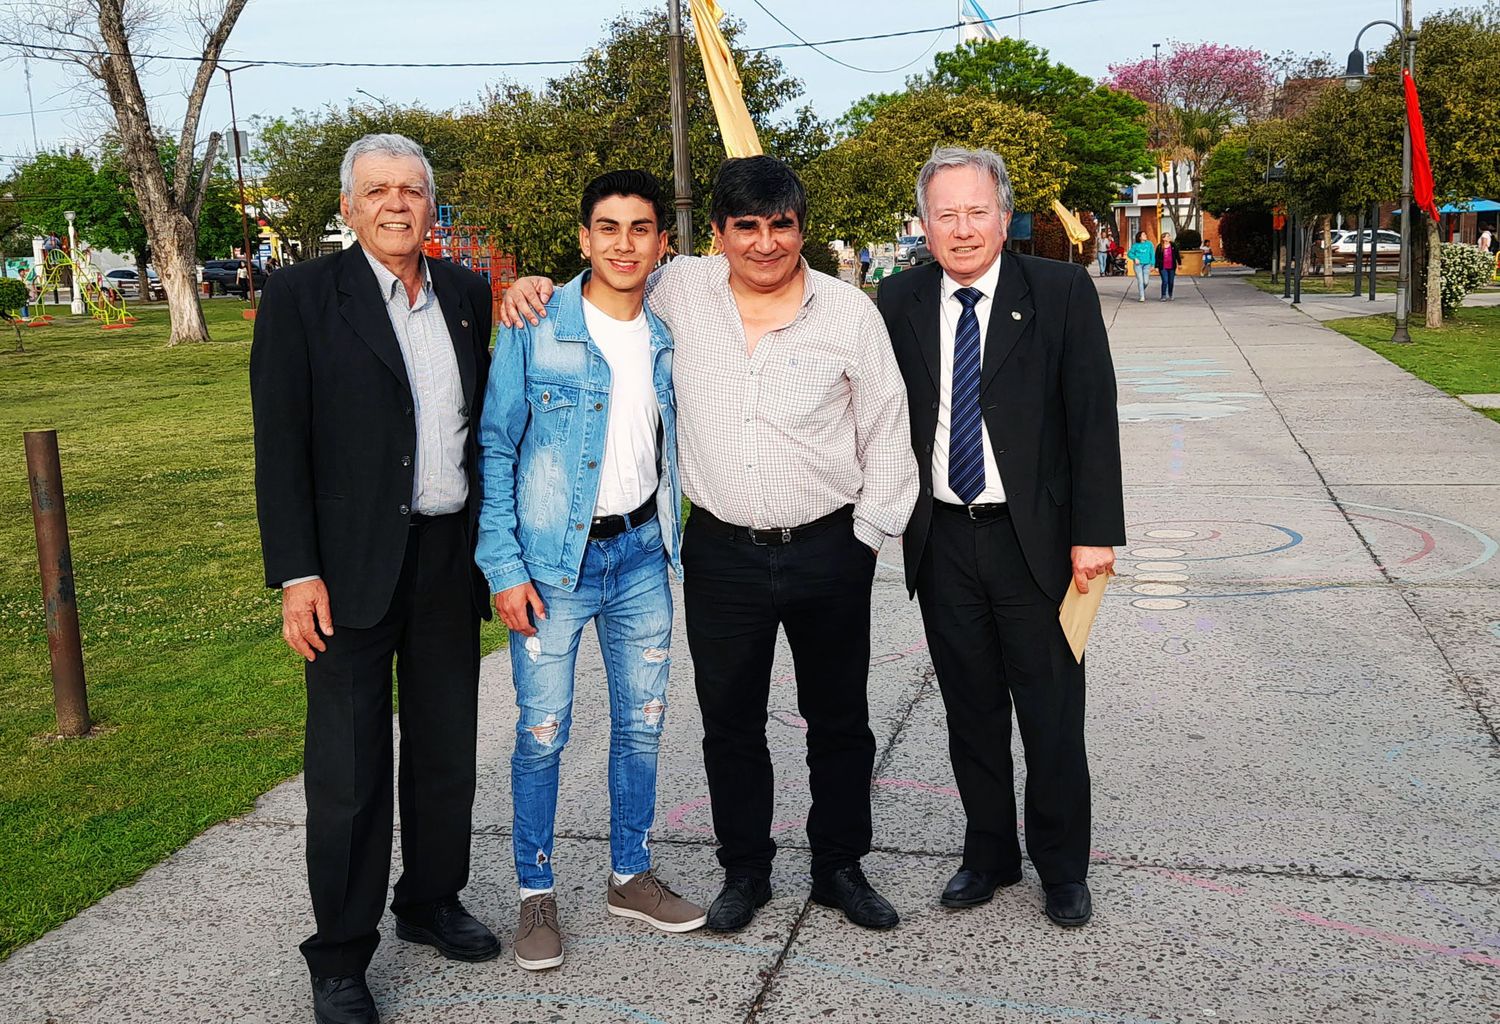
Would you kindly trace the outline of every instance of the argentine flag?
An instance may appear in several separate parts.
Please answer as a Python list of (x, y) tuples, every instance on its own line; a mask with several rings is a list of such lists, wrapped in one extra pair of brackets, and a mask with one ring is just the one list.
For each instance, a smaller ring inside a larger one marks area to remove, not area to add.
[(961, 23), (960, 34), (961, 43), (973, 40), (999, 40), (1003, 37), (996, 24), (989, 21), (990, 17), (977, 0), (962, 0), (959, 19)]

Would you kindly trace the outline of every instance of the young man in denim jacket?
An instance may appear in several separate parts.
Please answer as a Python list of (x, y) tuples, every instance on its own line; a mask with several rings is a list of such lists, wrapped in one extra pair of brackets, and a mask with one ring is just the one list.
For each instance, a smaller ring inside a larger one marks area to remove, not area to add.
[(511, 775), (514, 804), (513, 846), (522, 902), (514, 952), (518, 965), (535, 971), (563, 962), (551, 865), (561, 752), (569, 736), (577, 648), (585, 625), (597, 620), (610, 697), (611, 872), (606, 891), (607, 911), (676, 933), (701, 927), (705, 911), (673, 893), (653, 873), (648, 837), (655, 811), (658, 745), (666, 711), (672, 616), (667, 565), (680, 573), (680, 509), (669, 331), (644, 305), (645, 280), (666, 249), (665, 203), (659, 183), (641, 171), (614, 171), (596, 178), (582, 193), (579, 241), (591, 267), (554, 295), (542, 323), (501, 330), (497, 338), (481, 427), (483, 496), (476, 558), (507, 626), (519, 712)]

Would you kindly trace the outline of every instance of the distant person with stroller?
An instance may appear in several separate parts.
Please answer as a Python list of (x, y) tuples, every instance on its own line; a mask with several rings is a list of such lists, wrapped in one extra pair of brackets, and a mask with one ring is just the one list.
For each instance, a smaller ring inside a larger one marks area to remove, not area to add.
[(1133, 264), (1137, 282), (1140, 302), (1146, 302), (1146, 292), (1152, 268), (1156, 261), (1156, 250), (1145, 231), (1139, 231), (1127, 254)]
[(1180, 253), (1171, 236), (1164, 234), (1161, 245), (1156, 249), (1155, 264), (1161, 278), (1161, 301), (1172, 301), (1176, 273), (1180, 262)]

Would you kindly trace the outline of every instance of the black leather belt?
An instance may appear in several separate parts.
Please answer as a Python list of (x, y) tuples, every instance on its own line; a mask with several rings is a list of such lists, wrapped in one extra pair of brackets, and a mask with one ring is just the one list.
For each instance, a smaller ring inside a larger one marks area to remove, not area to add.
[(657, 496), (654, 491), (637, 509), (623, 515), (596, 516), (592, 518), (589, 533), (589, 539), (606, 539), (635, 528), (647, 521), (656, 517)]
[(706, 509), (695, 505), (689, 521), (717, 535), (729, 537), (738, 541), (747, 541), (759, 546), (781, 546), (817, 533), (836, 523), (851, 520), (853, 507), (849, 505), (797, 527), (755, 529), (734, 525), (719, 519)]
[(1008, 503), (996, 503), (963, 505), (934, 500), (934, 507), (951, 513), (963, 515), (975, 521), (987, 520), (1009, 516)]

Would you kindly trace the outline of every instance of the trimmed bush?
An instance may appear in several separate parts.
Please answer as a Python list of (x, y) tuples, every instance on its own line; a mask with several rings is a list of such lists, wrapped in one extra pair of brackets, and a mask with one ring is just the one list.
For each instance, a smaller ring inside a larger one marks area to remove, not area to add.
[(1202, 248), (1202, 235), (1197, 229), (1187, 228), (1180, 232), (1176, 240), (1178, 247), (1185, 252)]
[(15, 278), (3, 277), (0, 281), (0, 318), (9, 319), (20, 314), (21, 308), (27, 304), (28, 298), (28, 291), (23, 282)]
[(1227, 211), (1219, 221), (1220, 238), (1224, 259), (1260, 270), (1266, 270), (1271, 267), (1274, 248), (1272, 218), (1268, 212), (1235, 211)]
[(1441, 278), (1441, 304), (1443, 317), (1451, 317), (1462, 304), (1464, 297), (1470, 292), (1486, 284), (1494, 273), (1494, 258), (1473, 245), (1461, 243), (1443, 243), (1440, 248), (1439, 259)]

